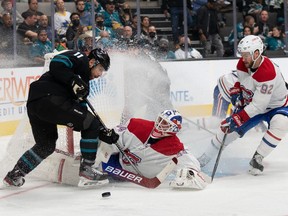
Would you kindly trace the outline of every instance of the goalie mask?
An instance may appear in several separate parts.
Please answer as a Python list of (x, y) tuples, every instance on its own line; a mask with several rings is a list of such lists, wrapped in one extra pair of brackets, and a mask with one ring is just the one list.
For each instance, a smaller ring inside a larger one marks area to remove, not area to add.
[(110, 65), (110, 58), (107, 52), (104, 50), (100, 48), (98, 48), (91, 50), (91, 51), (88, 56), (89, 60), (94, 59), (95, 59), (95, 65), (93, 66), (98, 66), (96, 65), (101, 64), (105, 70), (106, 72), (109, 69)]
[(154, 138), (159, 138), (168, 136), (172, 136), (179, 132), (181, 128), (182, 121), (182, 117), (180, 113), (178, 111), (174, 110), (165, 110), (159, 114), (155, 122), (154, 127), (151, 133), (151, 137)]

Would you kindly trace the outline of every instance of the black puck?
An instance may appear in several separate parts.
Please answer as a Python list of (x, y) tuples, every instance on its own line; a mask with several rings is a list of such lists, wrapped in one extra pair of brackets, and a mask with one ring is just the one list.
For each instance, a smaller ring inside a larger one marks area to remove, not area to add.
[(111, 195), (111, 193), (109, 192), (104, 192), (103, 194), (102, 192), (102, 197), (110, 197)]

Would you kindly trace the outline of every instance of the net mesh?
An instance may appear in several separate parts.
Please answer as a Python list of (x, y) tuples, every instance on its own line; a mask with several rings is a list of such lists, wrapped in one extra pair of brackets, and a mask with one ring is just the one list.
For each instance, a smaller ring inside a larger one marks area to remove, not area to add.
[[(127, 53), (110, 53), (111, 61), (111, 68), (106, 76), (91, 81), (90, 86), (90, 94), (88, 98), (92, 105), (107, 127), (111, 128), (119, 124), (123, 124), (132, 117), (145, 118), (153, 121), (161, 110), (173, 108), (170, 99), (170, 81), (166, 72), (159, 63), (151, 60), (149, 56), (131, 55)], [(76, 165), (75, 159), (69, 156), (79, 152), (79, 147), (80, 133), (76, 132), (71, 133), (65, 126), (58, 126), (58, 133), (57, 148), (61, 153), (54, 153), (46, 159), (34, 170), (28, 175), (34, 177), (56, 182), (63, 182), (73, 184), (77, 181), (78, 177), (77, 173), (78, 169)], [(12, 137), (7, 147), (6, 153), (1, 162), (0, 174), (3, 178), (8, 171), (12, 169), (19, 158), (23, 153), (35, 144), (27, 115), (20, 123), (15, 133)], [(62, 172), (66, 172), (65, 177), (58, 174)], [(68, 174), (64, 169), (70, 167)]]

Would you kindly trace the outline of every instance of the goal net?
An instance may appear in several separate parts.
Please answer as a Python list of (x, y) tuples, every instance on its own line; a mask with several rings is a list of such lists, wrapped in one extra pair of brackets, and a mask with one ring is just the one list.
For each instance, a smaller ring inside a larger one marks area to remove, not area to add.
[[(136, 117), (154, 120), (159, 112), (165, 109), (169, 109), (173, 107), (170, 101), (170, 81), (166, 72), (157, 61), (153, 61), (148, 55), (138, 55), (127, 53), (119, 53), (114, 52), (110, 54), (111, 62), (111, 67), (105, 76), (95, 79), (90, 82), (90, 94), (88, 98), (98, 114), (109, 128), (111, 128), (119, 124), (123, 124), (132, 117)], [(70, 129), (64, 126), (58, 126), (58, 137), (56, 148), (59, 149), (46, 159), (34, 170), (28, 176), (35, 177), (55, 182), (61, 182), (75, 185), (78, 181), (78, 173), (79, 161), (75, 160), (79, 147), (80, 133), (74, 132)], [(3, 178), (9, 170), (11, 170), (21, 155), (35, 144), (32, 134), (28, 118), (26, 116), (20, 123), (15, 133), (12, 137), (7, 147), (6, 153), (1, 162), (0, 175)]]

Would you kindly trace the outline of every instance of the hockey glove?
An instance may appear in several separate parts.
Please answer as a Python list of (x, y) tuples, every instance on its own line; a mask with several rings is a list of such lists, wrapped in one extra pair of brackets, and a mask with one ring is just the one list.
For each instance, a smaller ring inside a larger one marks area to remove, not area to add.
[(232, 105), (238, 108), (243, 108), (245, 104), (244, 103), (244, 99), (242, 93), (241, 86), (240, 88), (240, 84), (241, 83), (237, 82), (233, 85), (235, 86), (231, 88), (229, 94), (230, 92), (231, 101)]
[(72, 88), (74, 94), (78, 100), (82, 101), (87, 98), (87, 97), (89, 93), (89, 88), (87, 84), (80, 78), (77, 76), (75, 76), (72, 80), (71, 84)]
[(210, 183), (206, 181), (206, 179), (205, 174), (197, 171), (197, 170), (190, 168), (183, 168), (179, 170), (178, 169), (174, 180), (171, 181), (169, 185), (174, 188), (182, 188), (199, 189), (203, 189)]
[[(250, 119), (250, 118), (246, 112), (244, 111), (246, 110), (241, 110), (241, 111), (229, 117), (222, 121), (220, 126), (222, 131), (225, 133), (226, 132), (230, 133), (238, 130), (244, 123)], [(228, 132), (227, 130), (228, 127)]]
[(108, 144), (113, 144), (117, 142), (119, 138), (119, 135), (113, 130), (115, 129), (107, 129), (103, 128), (101, 129), (100, 130), (99, 135), (99, 139), (104, 142)]

